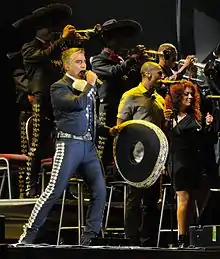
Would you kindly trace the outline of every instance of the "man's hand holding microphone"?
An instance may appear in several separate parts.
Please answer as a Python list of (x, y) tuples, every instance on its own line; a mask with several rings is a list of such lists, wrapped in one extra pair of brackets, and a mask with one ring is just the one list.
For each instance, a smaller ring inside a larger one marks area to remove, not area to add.
[(89, 70), (84, 70), (80, 72), (83, 79), (84, 79), (90, 84), (94, 86), (97, 85), (97, 86), (101, 86), (103, 83), (93, 71)]
[(94, 71), (88, 70), (84, 72), (85, 74), (85, 79), (87, 82), (89, 84), (93, 86), (97, 85), (96, 84), (96, 82), (98, 78), (96, 74), (97, 73), (92, 72)]

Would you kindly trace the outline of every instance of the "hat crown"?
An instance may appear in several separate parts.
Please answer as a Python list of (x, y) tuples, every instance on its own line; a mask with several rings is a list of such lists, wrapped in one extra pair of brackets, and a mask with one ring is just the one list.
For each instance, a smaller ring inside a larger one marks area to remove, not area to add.
[(33, 14), (37, 14), (38, 12), (42, 12), (47, 8), (45, 7), (41, 7), (37, 9), (36, 9), (31, 13)]
[(53, 26), (62, 25), (63, 25), (64, 21), (65, 21), (71, 17), (72, 13), (72, 8), (69, 6), (65, 4), (57, 3), (52, 3), (54, 4), (47, 5), (34, 10), (31, 14), (29, 14), (22, 18), (12, 24), (15, 28), (20, 28), (24, 30), (30, 30), (36, 29), (51, 26), (51, 23)]
[(142, 28), (140, 24), (134, 20), (127, 19), (119, 20), (113, 19), (112, 19), (105, 21), (102, 26), (103, 32), (104, 33), (112, 33), (117, 31), (118, 33), (123, 32), (125, 35), (125, 33), (130, 36), (133, 36), (138, 33), (142, 31)]
[(72, 9), (69, 5), (62, 3), (54, 3), (46, 6), (40, 7), (31, 12), (33, 13), (31, 14), (38, 15), (48, 15), (49, 12), (53, 13), (54, 11), (55, 15), (59, 15), (59, 13), (63, 15), (70, 16), (72, 15)]

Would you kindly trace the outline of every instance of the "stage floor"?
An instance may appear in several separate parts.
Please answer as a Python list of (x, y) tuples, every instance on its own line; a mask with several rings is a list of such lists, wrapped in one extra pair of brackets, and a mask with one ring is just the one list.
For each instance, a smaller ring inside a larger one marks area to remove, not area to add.
[(172, 248), (168, 249), (162, 248), (151, 248), (129, 247), (100, 246), (87, 247), (79, 246), (45, 246), (39, 245), (35, 246), (15, 247), (8, 245), (0, 245), (0, 259), (47, 259), (51, 258), (56, 259), (56, 258), (93, 259), (113, 259), (120, 259), (124, 258), (129, 259), (161, 259), (159, 258), (166, 259), (206, 259), (215, 259), (220, 258), (220, 247), (210, 248), (190, 248), (184, 249)]

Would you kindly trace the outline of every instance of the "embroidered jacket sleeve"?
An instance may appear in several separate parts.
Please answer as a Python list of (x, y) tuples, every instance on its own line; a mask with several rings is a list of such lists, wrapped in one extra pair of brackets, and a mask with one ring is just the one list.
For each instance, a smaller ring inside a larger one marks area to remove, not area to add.
[(136, 64), (136, 60), (132, 58), (130, 59), (128, 59), (120, 64), (113, 64), (111, 60), (104, 59), (99, 55), (93, 57), (91, 62), (92, 70), (99, 75), (105, 77), (121, 77), (125, 75), (130, 69), (132, 66)]
[(80, 95), (76, 95), (66, 86), (60, 83), (56, 83), (52, 85), (50, 90), (51, 94), (51, 100), (54, 107), (66, 110), (78, 110), (85, 109), (87, 105), (91, 101), (90, 96), (95, 96), (96, 92), (96, 87), (95, 87), (91, 85), (87, 84), (84, 90)]

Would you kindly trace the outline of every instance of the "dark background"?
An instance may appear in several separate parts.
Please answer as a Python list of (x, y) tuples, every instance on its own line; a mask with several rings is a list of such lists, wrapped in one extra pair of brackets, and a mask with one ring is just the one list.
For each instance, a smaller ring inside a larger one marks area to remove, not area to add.
[[(153, 1), (139, 0), (134, 1), (118, 0), (105, 1), (101, 0), (85, 1), (49, 1), (35, 0), (29, 1), (23, 0), (19, 1), (15, 0), (9, 0), (4, 2), (4, 8), (2, 7), (0, 13), (0, 23), (1, 39), (0, 43), (1, 67), (1, 83), (0, 106), (0, 153), (7, 152), (17, 152), (18, 142), (17, 110), (15, 104), (15, 91), (13, 82), (11, 76), (10, 63), (5, 54), (9, 51), (18, 50), (22, 42), (22, 35), (17, 34), (9, 30), (8, 26), (18, 19), (30, 13), (35, 9), (56, 2), (66, 3), (72, 7), (73, 13), (71, 24), (80, 29), (91, 28), (98, 23), (102, 24), (105, 21), (112, 18), (121, 19), (133, 19), (139, 22), (143, 26), (143, 31), (139, 37), (135, 40), (130, 42), (130, 46), (135, 46), (135, 44), (144, 44), (147, 48), (156, 49), (162, 43), (169, 42), (176, 45), (181, 54), (181, 59), (188, 54), (195, 54), (196, 52), (194, 37), (194, 8), (195, 8), (213, 18), (220, 21), (219, 10), (220, 4), (215, 1), (181, 0), (181, 7), (180, 40), (177, 42), (177, 21), (176, 17), (177, 15), (176, 8), (178, 0), (157, 0)], [(97, 53), (101, 50), (101, 46), (97, 41), (92, 41), (87, 43), (89, 56)]]

